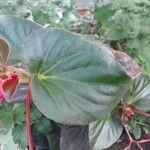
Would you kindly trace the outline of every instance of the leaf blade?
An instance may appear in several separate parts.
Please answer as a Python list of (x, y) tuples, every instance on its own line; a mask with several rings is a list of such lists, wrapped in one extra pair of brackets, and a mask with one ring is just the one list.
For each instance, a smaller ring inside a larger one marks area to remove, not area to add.
[[(56, 29), (49, 30), (41, 30), (32, 35), (25, 43), (24, 48), (24, 61), (32, 77), (32, 93), (35, 104), (40, 111), (46, 116), (50, 119), (63, 124), (76, 125), (84, 125), (99, 118), (103, 118), (117, 105), (121, 98), (123, 94), (129, 87), (131, 81), (129, 77), (121, 66), (115, 59), (114, 55), (110, 52), (89, 42), (84, 39), (80, 36), (64, 30)], [(55, 110), (61, 110), (61, 114), (60, 112)], [(25, 50), (29, 50), (27, 53)]]

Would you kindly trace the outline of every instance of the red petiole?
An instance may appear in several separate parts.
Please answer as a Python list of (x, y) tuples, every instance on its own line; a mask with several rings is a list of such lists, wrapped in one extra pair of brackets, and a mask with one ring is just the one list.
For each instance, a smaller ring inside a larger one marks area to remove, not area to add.
[(31, 129), (30, 116), (30, 112), (31, 98), (31, 91), (30, 86), (27, 93), (26, 104), (26, 130), (29, 147), (29, 150), (34, 150), (34, 148), (32, 136)]

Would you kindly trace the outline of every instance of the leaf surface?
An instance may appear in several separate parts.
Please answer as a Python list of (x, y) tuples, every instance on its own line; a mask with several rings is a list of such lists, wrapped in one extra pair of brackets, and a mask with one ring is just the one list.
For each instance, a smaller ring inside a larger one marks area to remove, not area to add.
[(11, 16), (1, 15), (0, 16), (0, 37), (4, 38), (9, 45), (11, 50), (10, 53), (9, 58), (10, 56), (10, 62), (13, 63), (21, 63), (20, 57), (22, 49), (22, 45), (25, 39), (33, 32), (39, 29), (40, 27), (40, 26), (33, 22), (23, 19)]
[(139, 77), (134, 80), (134, 83), (130, 90), (129, 90), (125, 96), (126, 101), (128, 101), (128, 105), (129, 104), (141, 110), (145, 111), (149, 111), (150, 109), (150, 77), (145, 75), (140, 75)]
[(100, 120), (90, 123), (89, 128), (90, 147), (92, 147), (92, 149), (97, 150), (105, 149), (109, 147), (113, 144), (118, 140), (122, 133), (123, 128), (122, 126), (117, 119), (113, 116), (107, 118), (106, 119)]
[(23, 59), (26, 65), (26, 66), (32, 77), (32, 94), (34, 102), (38, 109), (46, 116), (50, 119), (63, 124), (76, 125), (84, 125), (89, 123), (89, 122), (104, 118), (119, 102), (122, 96), (129, 88), (131, 80), (122, 67), (115, 59), (114, 55), (109, 51), (103, 47), (100, 47), (93, 44), (76, 34), (59, 29), (52, 29), (50, 30), (41, 30), (32, 35), (24, 44), (24, 50)]

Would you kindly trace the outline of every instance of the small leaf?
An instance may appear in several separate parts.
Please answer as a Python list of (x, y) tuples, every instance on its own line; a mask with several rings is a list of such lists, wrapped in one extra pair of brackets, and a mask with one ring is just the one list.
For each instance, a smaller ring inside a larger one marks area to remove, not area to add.
[(4, 82), (2, 86), (4, 98), (6, 99), (6, 101), (10, 103), (10, 102), (14, 102), (12, 100), (12, 98), (16, 91), (18, 84), (18, 80), (19, 80), (17, 75), (13, 74), (15, 75), (12, 75), (10, 79), (8, 79), (5, 81)]
[(7, 134), (0, 134), (0, 138), (1, 150), (17, 150), (18, 149), (18, 145), (14, 143), (12, 135), (12, 130), (11, 128)]
[(60, 149), (63, 150), (84, 150), (82, 149), (88, 150), (89, 148), (89, 141), (88, 130), (88, 126), (73, 126), (61, 125), (60, 142)]
[(103, 23), (104, 21), (108, 20), (109, 17), (112, 16), (113, 12), (111, 9), (111, 5), (109, 4), (107, 5), (105, 5), (101, 7), (96, 7), (95, 12), (96, 18), (99, 22)]
[(141, 127), (137, 125), (136, 126), (135, 128), (132, 128), (132, 132), (135, 138), (136, 139), (140, 139), (141, 137), (141, 132), (142, 134), (141, 129)]
[(148, 127), (144, 127), (142, 128), (147, 136), (148, 133), (149, 135), (150, 133), (150, 126)]
[(3, 131), (6, 132), (11, 128), (13, 121), (13, 113), (14, 115), (13, 111), (13, 107), (14, 106), (10, 105), (3, 103), (4, 104), (0, 105), (0, 123), (2, 126), (2, 133)]
[(25, 124), (21, 124), (23, 125), (17, 125), (13, 128), (12, 133), (14, 143), (17, 143), (19, 147), (19, 149), (26, 149), (27, 148), (27, 144), (26, 131)]
[(122, 133), (123, 128), (119, 121), (113, 116), (111, 116), (107, 118), (102, 120), (97, 121), (90, 123), (89, 128), (90, 147), (91, 147), (95, 150), (99, 150), (108, 148), (109, 147), (113, 144), (118, 140)]
[(41, 118), (42, 118), (42, 113), (35, 107), (37, 106), (31, 105), (31, 109), (30, 113), (31, 123), (32, 124), (36, 122)]
[(6, 65), (9, 53), (9, 46), (5, 40), (0, 38), (0, 67), (4, 66), (5, 65)]
[(49, 120), (45, 117), (41, 117), (43, 118), (39, 119), (39, 121), (32, 125), (36, 128), (37, 128), (37, 130), (43, 134), (47, 135), (51, 130), (52, 132), (52, 126), (50, 122), (50, 120)]
[(137, 108), (138, 109), (145, 111), (149, 111), (150, 109), (150, 77), (145, 75), (140, 75), (139, 77), (134, 80), (134, 84), (133, 85), (126, 95), (125, 94), (124, 98), (130, 106), (131, 104), (132, 106)]

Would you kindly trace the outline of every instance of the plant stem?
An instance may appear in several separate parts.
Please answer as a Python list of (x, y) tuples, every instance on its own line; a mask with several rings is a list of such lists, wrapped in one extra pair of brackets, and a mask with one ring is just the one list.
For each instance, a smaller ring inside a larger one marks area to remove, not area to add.
[(150, 142), (150, 138), (148, 139), (146, 139), (138, 141), (138, 143), (143, 143)]
[(140, 110), (136, 109), (133, 109), (132, 107), (132, 109), (135, 113), (140, 114), (147, 117), (150, 117), (150, 114), (148, 113), (146, 113)]
[(30, 119), (30, 112), (31, 98), (31, 93), (30, 86), (27, 93), (26, 104), (26, 130), (29, 147), (29, 150), (34, 150), (33, 142), (31, 130)]

